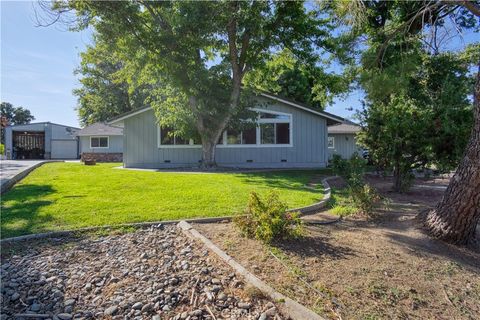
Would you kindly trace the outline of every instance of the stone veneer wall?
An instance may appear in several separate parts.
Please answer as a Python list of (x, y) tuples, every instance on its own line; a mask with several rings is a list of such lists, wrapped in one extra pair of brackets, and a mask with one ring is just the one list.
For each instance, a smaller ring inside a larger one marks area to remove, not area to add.
[(122, 162), (123, 160), (123, 153), (88, 153), (84, 152), (81, 156), (81, 160), (84, 161), (84, 159), (95, 160), (98, 162)]

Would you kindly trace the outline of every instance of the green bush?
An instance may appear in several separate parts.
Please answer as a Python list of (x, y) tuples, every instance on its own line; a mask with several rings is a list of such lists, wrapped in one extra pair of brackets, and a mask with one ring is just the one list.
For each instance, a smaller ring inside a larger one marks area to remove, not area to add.
[(297, 238), (303, 234), (303, 225), (298, 212), (287, 212), (287, 208), (286, 204), (282, 202), (276, 192), (270, 192), (263, 201), (256, 192), (251, 192), (248, 204), (244, 212), (233, 220), (244, 236), (257, 239), (265, 243), (270, 243), (274, 240), (281, 239)]
[(362, 213), (369, 216), (373, 216), (373, 210), (375, 203), (380, 200), (380, 196), (375, 189), (366, 183), (362, 184), (364, 185), (359, 186), (351, 187), (349, 191), (355, 205), (359, 210)]
[[(352, 200), (355, 207), (362, 213), (369, 216), (373, 215), (373, 209), (376, 202), (380, 200), (380, 197), (376, 190), (366, 183), (363, 178), (365, 171), (366, 161), (355, 152), (349, 160), (345, 160), (338, 156), (334, 156), (332, 159), (332, 166), (335, 173), (340, 176), (346, 181), (348, 194)], [(339, 215), (346, 215), (351, 214), (352, 210), (347, 210), (344, 208), (335, 209)]]
[(0, 142), (0, 154), (2, 154), (3, 156), (5, 149), (4, 144), (1, 144)]

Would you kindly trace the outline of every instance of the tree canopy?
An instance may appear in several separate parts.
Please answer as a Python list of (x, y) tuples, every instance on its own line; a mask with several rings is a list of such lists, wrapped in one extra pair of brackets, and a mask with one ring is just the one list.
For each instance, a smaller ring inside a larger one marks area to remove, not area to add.
[(74, 28), (83, 28), (90, 26), (113, 48), (124, 65), (126, 82), (152, 86), (152, 81), (161, 85), (148, 90), (147, 102), (153, 107), (161, 124), (172, 126), (180, 134), (187, 134), (186, 128), (194, 128), (202, 143), (204, 167), (214, 165), (215, 146), (222, 131), (245, 111), (247, 95), (241, 95), (244, 76), (250, 71), (264, 65), (276, 51), (288, 49), (297, 59), (313, 65), (320, 53), (330, 54), (336, 50), (331, 31), (333, 27), (330, 19), (325, 19), (317, 8), (307, 8), (303, 2), (249, 1), (204, 1), (200, 2), (180, 1), (170, 1), (154, 2), (137, 0), (133, 1), (104, 2), (103, 1), (56, 1), (53, 6), (54, 11), (61, 16), (72, 9), (76, 16)]
[(4, 132), (4, 128), (8, 125), (14, 125), (27, 124), (34, 120), (35, 118), (27, 108), (21, 107), (14, 107), (11, 103), (7, 102), (2, 102), (0, 106), (0, 115), (2, 119), (1, 123), (1, 143), (5, 142)]
[(77, 110), (80, 121), (83, 125), (89, 125), (96, 122), (104, 122), (120, 114), (145, 106), (145, 100), (147, 95), (146, 90), (149, 86), (135, 86), (128, 83), (123, 75), (125, 71), (124, 64), (109, 44), (98, 36), (95, 36), (93, 44), (88, 46), (85, 52), (81, 53), (81, 65), (75, 70), (75, 74), (81, 76), (79, 80), (81, 86), (73, 91), (74, 95), (78, 98)]
[(318, 63), (311, 65), (306, 64), (299, 60), (288, 50), (284, 50), (275, 54), (262, 66), (247, 74), (244, 81), (245, 85), (252, 88), (277, 94), (306, 104), (317, 109), (324, 110), (328, 105), (332, 103), (334, 98), (339, 96), (348, 92), (351, 80), (347, 73), (339, 74), (327, 71), (327, 62), (321, 65)]

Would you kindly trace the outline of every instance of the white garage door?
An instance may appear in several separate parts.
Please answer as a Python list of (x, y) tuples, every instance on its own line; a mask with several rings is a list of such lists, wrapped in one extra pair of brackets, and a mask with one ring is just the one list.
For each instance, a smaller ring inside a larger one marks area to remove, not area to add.
[(76, 159), (77, 157), (77, 141), (75, 140), (52, 140), (51, 143), (51, 158), (54, 159)]

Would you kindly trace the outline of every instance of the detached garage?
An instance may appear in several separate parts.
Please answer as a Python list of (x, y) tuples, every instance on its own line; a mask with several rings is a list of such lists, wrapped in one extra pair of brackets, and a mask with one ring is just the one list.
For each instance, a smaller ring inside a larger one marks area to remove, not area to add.
[(23, 125), (9, 126), (5, 128), (5, 148), (7, 159), (77, 159), (79, 154), (78, 149), (78, 140), (75, 134), (81, 129), (73, 127), (47, 122), (42, 122)]

